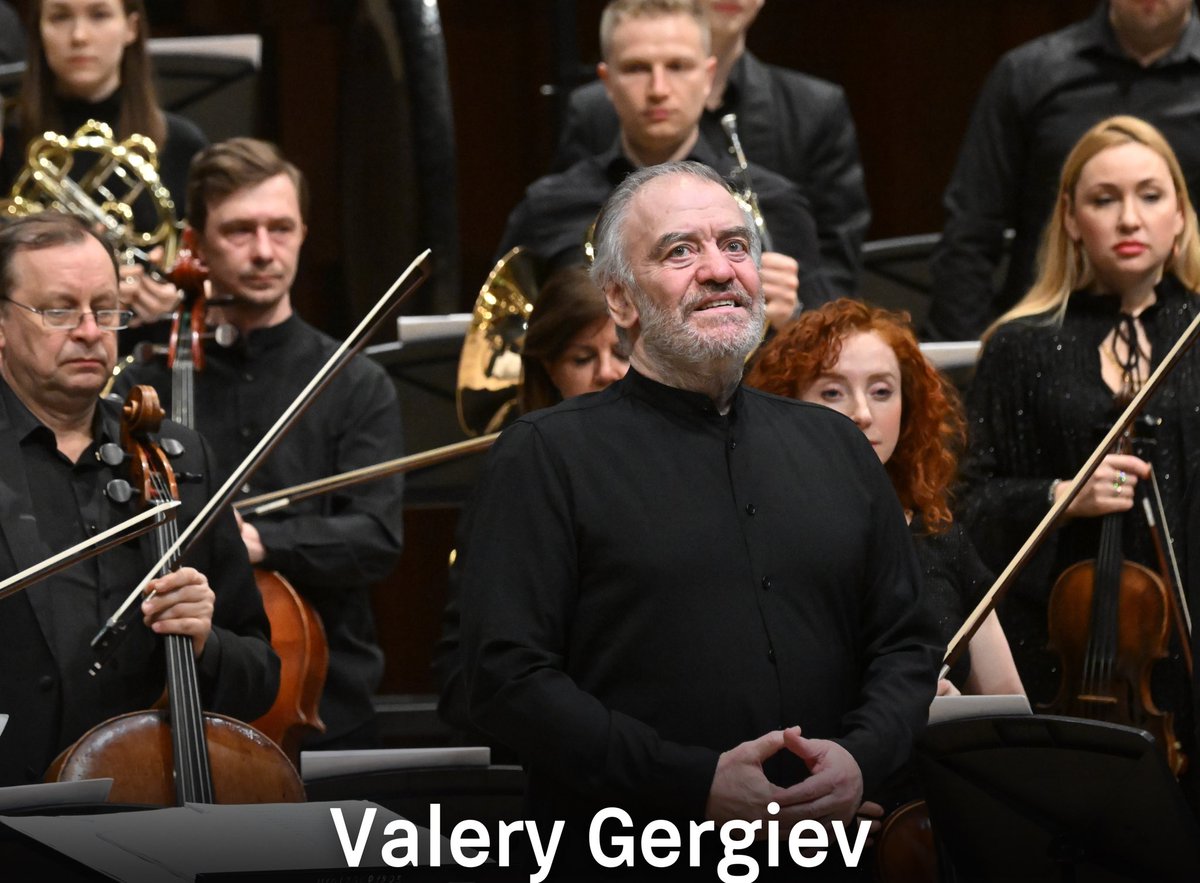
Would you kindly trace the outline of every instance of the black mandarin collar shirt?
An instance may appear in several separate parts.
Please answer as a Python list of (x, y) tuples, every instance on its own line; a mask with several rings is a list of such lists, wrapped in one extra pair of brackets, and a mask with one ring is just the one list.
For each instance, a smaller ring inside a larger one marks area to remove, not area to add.
[[(840, 740), (858, 761), (870, 789), (905, 760), (911, 736), (923, 725), (936, 678), (936, 638), (921, 602), (921, 582), (906, 521), (877, 457), (853, 423), (832, 410), (739, 388), (725, 416), (704, 395), (664, 386), (633, 370), (606, 390), (524, 416), (506, 430), (493, 449), (460, 533), (464, 677), (474, 724), (526, 758), (531, 806), (539, 818), (579, 818), (606, 804), (681, 818), (700, 818), (719, 752), (781, 726), (800, 724), (810, 736)], [(784, 758), (770, 771), (774, 782), (793, 783), (804, 772)]]

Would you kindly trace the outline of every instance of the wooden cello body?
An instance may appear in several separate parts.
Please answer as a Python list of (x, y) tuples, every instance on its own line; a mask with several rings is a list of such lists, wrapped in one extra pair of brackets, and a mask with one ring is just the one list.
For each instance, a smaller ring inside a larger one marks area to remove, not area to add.
[(255, 569), (255, 577), (271, 627), (271, 644), (280, 659), (280, 689), (270, 709), (251, 724), (275, 742), (298, 769), (301, 739), (308, 732), (324, 732), (325, 726), (317, 713), (329, 664), (328, 646), (322, 622), (315, 608), (277, 572)]
[[(170, 715), (159, 709), (119, 715), (91, 729), (58, 757), (46, 774), (47, 781), (71, 781), (110, 777), (114, 780), (108, 801), (115, 803), (168, 806), (183, 802), (178, 798)], [(257, 730), (225, 715), (203, 712), (204, 742), (209, 761), (213, 804), (303, 802), (306, 794), (293, 766), (278, 745)]]
[[(115, 780), (109, 801), (142, 804), (297, 802), (305, 800), (303, 785), (293, 765), (276, 745), (252, 727), (234, 719), (202, 710), (192, 640), (183, 634), (165, 634), (168, 710), (150, 710), (119, 715), (93, 727), (57, 758), (45, 776), (50, 782), (108, 777)], [(131, 477), (145, 505), (178, 498), (178, 488), (166, 454), (148, 435), (158, 430), (163, 415), (152, 387), (135, 387), (126, 404), (122, 421), (122, 444), (132, 463)], [(160, 551), (167, 549), (178, 534), (173, 522), (156, 529), (154, 537)]]

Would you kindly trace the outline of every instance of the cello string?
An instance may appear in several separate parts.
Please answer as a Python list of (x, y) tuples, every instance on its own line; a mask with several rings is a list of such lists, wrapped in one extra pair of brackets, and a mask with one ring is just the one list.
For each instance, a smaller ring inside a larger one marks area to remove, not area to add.
[[(165, 636), (166, 651), (170, 657), (169, 665), (172, 715), (172, 726), (179, 728), (179, 736), (176, 740), (180, 768), (181, 793), (185, 801), (212, 803), (213, 799), (211, 787), (211, 776), (204, 734), (192, 640), (186, 635), (172, 634)], [(163, 528), (156, 538), (161, 555), (178, 539), (178, 526), (173, 522)], [(155, 471), (152, 478), (157, 495), (161, 498), (173, 498), (167, 477)], [(173, 571), (178, 566), (179, 558), (177, 552), (162, 573)]]

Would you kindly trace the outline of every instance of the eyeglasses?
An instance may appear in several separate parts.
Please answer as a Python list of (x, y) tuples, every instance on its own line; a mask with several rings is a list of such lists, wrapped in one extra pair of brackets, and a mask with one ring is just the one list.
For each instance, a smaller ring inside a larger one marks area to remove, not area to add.
[(8, 298), (2, 298), (7, 302), (40, 316), (45, 327), (54, 330), (73, 330), (81, 324), (85, 316), (92, 316), (98, 328), (105, 330), (120, 330), (127, 327), (134, 315), (133, 311), (124, 309), (104, 309), (93, 311), (86, 311), (70, 308), (56, 308), (40, 309), (29, 306)]

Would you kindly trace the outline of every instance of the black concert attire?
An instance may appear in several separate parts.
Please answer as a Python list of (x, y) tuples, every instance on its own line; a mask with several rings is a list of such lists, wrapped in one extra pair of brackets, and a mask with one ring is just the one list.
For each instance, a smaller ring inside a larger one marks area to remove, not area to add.
[[(918, 515), (912, 522), (913, 538), (923, 576), (926, 600), (936, 616), (941, 648), (946, 648), (969, 614), (974, 610), (993, 581), (993, 576), (981, 560), (963, 526), (955, 521), (946, 532), (935, 534), (926, 532)], [(949, 673), (949, 679), (962, 691), (970, 672), (970, 654), (968, 649), (959, 658)]]
[[(1185, 503), (1185, 536), (1177, 541), (1176, 548), (1182, 552), (1181, 559), (1187, 596), (1189, 600), (1191, 613), (1195, 618), (1197, 608), (1194, 599), (1200, 598), (1200, 478), (1193, 477), (1189, 485)], [(1200, 678), (1193, 677), (1193, 724), (1200, 719)], [(1193, 661), (1200, 653), (1200, 634), (1197, 630), (1193, 618), (1192, 641), (1192, 651)], [(1191, 797), (1193, 810), (1200, 819), (1200, 792), (1200, 785), (1192, 789)], [(1200, 744), (1200, 726), (1197, 726), (1197, 743)]]
[[(165, 688), (165, 664), (161, 640), (136, 617), (111, 658), (94, 678), (87, 673), (94, 659), (89, 642), (159, 558), (149, 534), (105, 552), (0, 601), (0, 666), (0, 710), (11, 716), (0, 738), (0, 785), (38, 782), (55, 756), (92, 726), (118, 714), (151, 708)], [(120, 407), (112, 402), (99, 402), (93, 425), (94, 442), (73, 464), (58, 451), (54, 433), (39, 422), (7, 385), (0, 380), (0, 575), (8, 577), (138, 513), (138, 503), (116, 504), (103, 493), (110, 480), (129, 477), (128, 466), (109, 467), (96, 458), (100, 444), (120, 442)], [(234, 518), (227, 512), (194, 544), (182, 563), (203, 572), (216, 595), (212, 631), (196, 664), (204, 709), (251, 721), (270, 708), (278, 688), (279, 663), (268, 642), (269, 627)], [(196, 433), (166, 421), (159, 436), (180, 440), (185, 452), (171, 461), (174, 471), (200, 477), (179, 482), (182, 504), (176, 521), (182, 531), (219, 485), (211, 449)]]
[[(993, 319), (1017, 302), (1033, 282), (1036, 252), (1042, 231), (1053, 210), (1063, 163), (1076, 142), (1091, 126), (1114, 114), (1132, 114), (1159, 127), (1177, 154), (1191, 193), (1200, 187), (1200, 16), (1195, 8), (1179, 42), (1171, 52), (1145, 69), (1121, 50), (1108, 20), (1108, 3), (1103, 1), (1088, 19), (1020, 46), (1004, 56), (990, 75), (977, 102), (951, 181), (944, 195), (946, 223), (932, 262), (933, 294), (927, 331), (942, 339), (975, 339)], [(1007, 227), (1015, 230), (1007, 276), (998, 292), (992, 278), (1000, 262)]]
[[(1001, 326), (984, 346), (967, 402), (971, 437), (963, 471), (967, 486), (961, 495), (963, 518), (986, 565), (1000, 573), (1048, 510), (1052, 480), (1070, 480), (1123, 411), (1101, 376), (1100, 343), (1114, 330), (1120, 298), (1081, 291), (1073, 293), (1061, 328), (1023, 318)], [(1097, 556), (1102, 518), (1076, 518), (1049, 535), (1004, 598), (998, 610), (1031, 704), (1052, 700), (1058, 686), (1058, 659), (1047, 648), (1047, 606), (1053, 581), (1070, 564)], [(1162, 419), (1154, 445), (1140, 454), (1154, 465), (1172, 535), (1182, 537), (1182, 500), (1186, 484), (1200, 470), (1200, 351), (1185, 355), (1146, 406), (1145, 413)], [(1156, 367), (1200, 308), (1200, 302), (1170, 275), (1157, 286), (1157, 300), (1140, 315)], [(1186, 715), (1186, 674), (1176, 650), (1171, 660), (1155, 669), (1154, 692), (1162, 708)], [(1157, 570), (1157, 560), (1140, 505), (1123, 518), (1124, 557)], [(1139, 482), (1139, 494), (1149, 486)]]
[[(375, 743), (373, 697), (383, 673), (384, 657), (377, 640), (369, 586), (391, 574), (402, 549), (401, 477), (393, 476), (295, 502), (284, 510), (252, 519), (267, 553), (259, 568), (278, 571), (318, 609), (329, 642), (330, 664), (319, 712), (327, 728), (325, 735), (305, 741), (305, 747), (370, 747)], [(237, 467), (337, 348), (338, 343), (294, 315), (278, 325), (252, 331), (229, 348), (207, 347), (205, 369), (195, 375), (194, 421), (220, 457), (221, 478)], [(400, 413), (394, 385), (382, 367), (364, 357), (355, 357), (336, 375), (253, 474), (243, 490), (247, 497), (338, 474), (402, 456)], [(152, 383), (169, 408), (172, 379), (165, 366), (157, 364), (126, 369), (117, 381), (122, 390), (134, 383)]]
[[(779, 66), (766, 64), (745, 51), (731, 68), (720, 108), (704, 111), (700, 121), (701, 136), (711, 149), (724, 157), (731, 146), (719, 120), (728, 113), (736, 114), (739, 139), (750, 165), (754, 185), (759, 185), (755, 164), (779, 174), (796, 184), (810, 203), (818, 234), (822, 266), (837, 296), (856, 294), (862, 243), (871, 219), (854, 124), (843, 88), (832, 83)], [(575, 162), (607, 150), (619, 133), (619, 120), (599, 81), (579, 87), (571, 93), (553, 171), (563, 171)]]
[[(521, 203), (510, 213), (496, 259), (518, 244), (533, 253), (552, 270), (584, 264), (583, 244), (588, 230), (608, 196), (635, 167), (625, 157), (618, 138), (605, 152), (579, 161), (564, 172), (545, 176), (530, 185)], [(751, 164), (753, 180), (761, 210), (776, 250), (799, 261), (799, 298), (804, 309), (817, 306), (833, 298), (834, 290), (822, 268), (815, 226), (808, 202), (798, 188), (782, 177)], [(698, 161), (726, 175), (732, 168), (732, 159), (699, 139), (686, 159)]]
[[(902, 512), (885, 472), (857, 427), (831, 410), (740, 387), (724, 417), (707, 396), (662, 385), (631, 370), (608, 388), (522, 417), (505, 431), (492, 450), (462, 528), (462, 653), (471, 719), (478, 727), (522, 755), (528, 778), (528, 818), (567, 820), (565, 838), (586, 837), (588, 820), (603, 806), (623, 806), (640, 826), (650, 819), (702, 819), (720, 752), (781, 727), (799, 724), (807, 737), (836, 740), (855, 757), (868, 792), (904, 762), (924, 722), (936, 679), (936, 633), (920, 602), (920, 576)], [(800, 760), (781, 754), (765, 765), (769, 779), (785, 786), (805, 776)]]
[(15, 9), (6, 0), (0, 0), (0, 65), (14, 63), (23, 61), (25, 57), (26, 41), (24, 29), (19, 16)]

